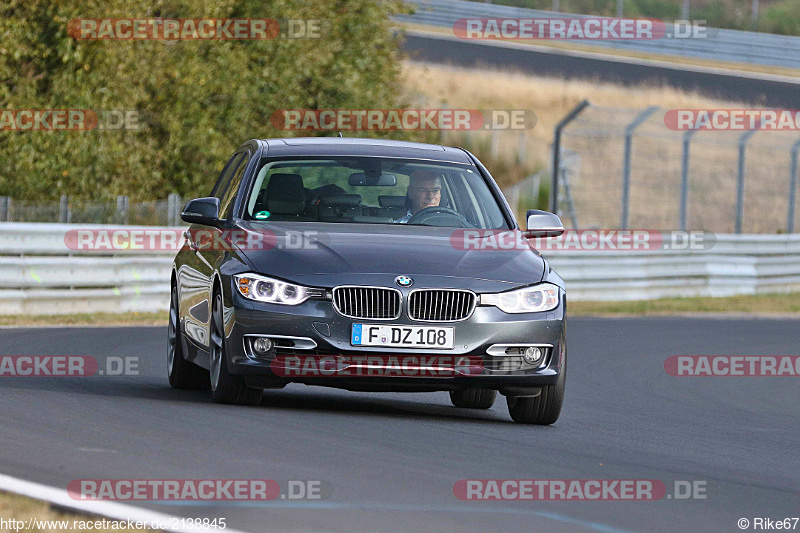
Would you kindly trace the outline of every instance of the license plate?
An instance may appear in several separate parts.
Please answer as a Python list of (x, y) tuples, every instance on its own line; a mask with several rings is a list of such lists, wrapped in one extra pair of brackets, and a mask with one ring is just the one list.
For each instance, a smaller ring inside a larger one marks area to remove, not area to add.
[(421, 348), (444, 349), (454, 349), (454, 327), (403, 326), (387, 325), (352, 324), (351, 344), (355, 346), (375, 346)]

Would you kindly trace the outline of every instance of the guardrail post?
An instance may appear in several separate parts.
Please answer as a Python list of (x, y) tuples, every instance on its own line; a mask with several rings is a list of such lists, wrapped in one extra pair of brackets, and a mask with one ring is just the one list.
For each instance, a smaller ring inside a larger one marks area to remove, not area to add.
[(552, 169), (551, 200), (550, 211), (558, 215), (558, 198), (561, 143), (562, 130), (583, 111), (591, 103), (587, 100), (583, 100), (564, 117), (556, 126), (554, 130), (553, 155)]
[(745, 170), (745, 161), (746, 147), (749, 139), (759, 130), (755, 129), (746, 132), (739, 137), (738, 144), (739, 151), (738, 156), (737, 185), (736, 209), (735, 232), (737, 235), (742, 233), (744, 202)]
[(690, 148), (691, 138), (697, 130), (689, 130), (684, 134), (683, 139), (682, 159), (681, 180), (680, 207), (679, 218), (680, 228), (683, 232), (687, 230), (688, 204), (689, 175), (690, 157)]
[(117, 210), (120, 216), (121, 224), (125, 225), (129, 224), (129, 197), (125, 196), (117, 196), (116, 202), (117, 206)]
[(791, 153), (790, 180), (787, 222), (787, 233), (794, 233), (794, 223), (796, 199), (797, 178), (798, 170), (798, 154), (800, 151), (800, 139), (792, 146)]
[(625, 134), (625, 142), (623, 168), (622, 214), (621, 221), (621, 229), (627, 229), (629, 221), (629, 205), (630, 183), (632, 140), (633, 134), (636, 128), (644, 122), (652, 114), (659, 109), (657, 106), (651, 106), (642, 112), (626, 127)]
[(0, 221), (11, 221), (10, 211), (10, 207), (11, 201), (10, 197), (4, 196), (0, 196)]
[(181, 200), (181, 196), (177, 193), (170, 193), (168, 197), (168, 220), (167, 224), (170, 226), (176, 226), (180, 224)]
[(67, 223), (70, 221), (69, 204), (69, 199), (67, 195), (61, 195), (59, 203), (59, 223)]

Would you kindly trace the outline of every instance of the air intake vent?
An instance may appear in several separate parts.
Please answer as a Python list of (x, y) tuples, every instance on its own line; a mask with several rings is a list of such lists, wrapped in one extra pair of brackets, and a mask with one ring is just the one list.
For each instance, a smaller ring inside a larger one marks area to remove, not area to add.
[(476, 306), (476, 297), (473, 292), (461, 290), (415, 290), (409, 294), (409, 316), (414, 320), (442, 322), (463, 320), (470, 316)]
[(400, 313), (402, 296), (400, 290), (389, 288), (349, 286), (343, 286), (333, 288), (333, 303), (336, 310), (345, 317), (364, 319), (395, 319), (399, 317)]

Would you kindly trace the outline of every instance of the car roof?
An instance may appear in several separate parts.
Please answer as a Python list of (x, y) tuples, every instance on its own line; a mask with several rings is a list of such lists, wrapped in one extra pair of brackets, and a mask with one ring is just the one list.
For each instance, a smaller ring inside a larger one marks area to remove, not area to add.
[(381, 139), (340, 137), (297, 137), (295, 138), (265, 139), (259, 140), (269, 157), (296, 156), (348, 156), (404, 158), (470, 164), (474, 164), (465, 151), (461, 149), (432, 144), (419, 143)]

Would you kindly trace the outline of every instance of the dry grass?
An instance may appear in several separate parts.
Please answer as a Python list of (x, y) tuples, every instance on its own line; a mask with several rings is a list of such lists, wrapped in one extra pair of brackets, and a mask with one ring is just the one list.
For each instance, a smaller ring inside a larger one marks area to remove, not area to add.
[[(632, 156), (630, 227), (667, 230), (678, 228), (683, 132), (670, 130), (664, 124), (664, 114), (670, 109), (749, 108), (747, 104), (713, 99), (694, 92), (686, 92), (660, 84), (625, 86), (602, 81), (557, 79), (489, 69), (472, 69), (406, 62), (405, 69), (406, 88), (414, 102), (432, 107), (479, 109), (531, 109), (539, 119), (534, 129), (525, 131), (526, 153), (517, 164), (520, 131), (503, 131), (495, 133), (496, 150), (491, 150), (492, 133), (481, 131), (464, 133), (448, 132), (441, 138), (443, 143), (465, 146), (485, 161), (502, 187), (506, 187), (537, 171), (549, 169), (554, 126), (584, 98), (593, 103), (565, 130), (563, 146), (566, 154), (573, 152), (580, 155), (569, 175), (580, 227), (618, 227), (620, 223), (624, 128), (650, 105), (661, 108), (635, 131)], [(741, 132), (711, 132), (697, 132), (692, 139), (688, 226), (692, 228), (722, 233), (733, 231), (736, 195), (737, 139)], [(745, 233), (773, 233), (782, 231), (785, 226), (789, 170), (789, 152), (797, 132), (758, 132), (749, 142), (746, 162)]]
[(652, 85), (624, 86), (606, 82), (586, 80), (567, 80), (527, 75), (489, 69), (471, 69), (411, 62), (406, 62), (404, 72), (407, 90), (413, 95), (423, 97), (430, 105), (446, 103), (450, 108), (483, 109), (531, 109), (536, 113), (538, 121), (534, 129), (529, 132), (530, 136), (545, 143), (551, 143), (554, 126), (573, 108), (584, 99), (589, 99), (593, 105), (605, 107), (641, 109), (654, 105), (664, 108), (708, 108), (737, 106), (733, 102), (711, 99), (694, 92), (685, 92), (663, 85)]
[(571, 301), (567, 309), (570, 316), (671, 316), (702, 314), (723, 315), (747, 317), (757, 316), (764, 317), (777, 317), (800, 318), (800, 293), (749, 295), (715, 298), (703, 297), (681, 298), (671, 298), (643, 301), (615, 302)]
[[(643, 301), (611, 302), (601, 301), (570, 301), (569, 306), (569, 316), (578, 316), (591, 315), (595, 316), (660, 315), (721, 314), (769, 316), (793, 316), (800, 319), (800, 292), (787, 294), (769, 294), (752, 296), (672, 298)], [(167, 322), (167, 313), (136, 313), (120, 314), (99, 313), (93, 314), (24, 317), (0, 317), (0, 325), (13, 326), (58, 326), (65, 325), (95, 327), (100, 326), (165, 326)]]
[[(48, 521), (69, 521), (69, 528), (30, 528), (20, 529), (20, 531), (28, 531), (44, 533), (61, 533), (79, 531), (72, 527), (75, 521), (94, 522), (103, 518), (96, 516), (74, 513), (53, 508), (49, 503), (18, 495), (4, 492), (0, 492), (0, 518), (6, 521), (12, 519), (23, 522), (33, 519)], [(100, 528), (90, 530), (101, 533), (105, 533), (135, 530)], [(14, 529), (6, 528), (0, 530), (1, 532), (14, 531)], [(156, 531), (148, 528), (134, 531)], [(80, 531), (87, 531), (90, 529), (80, 529)]]
[(107, 326), (167, 326), (168, 312), (153, 312), (151, 313), (105, 313), (58, 315), (38, 315), (28, 316), (24, 315), (0, 316), (0, 326), (81, 326), (85, 325), (90, 326), (102, 325)]

